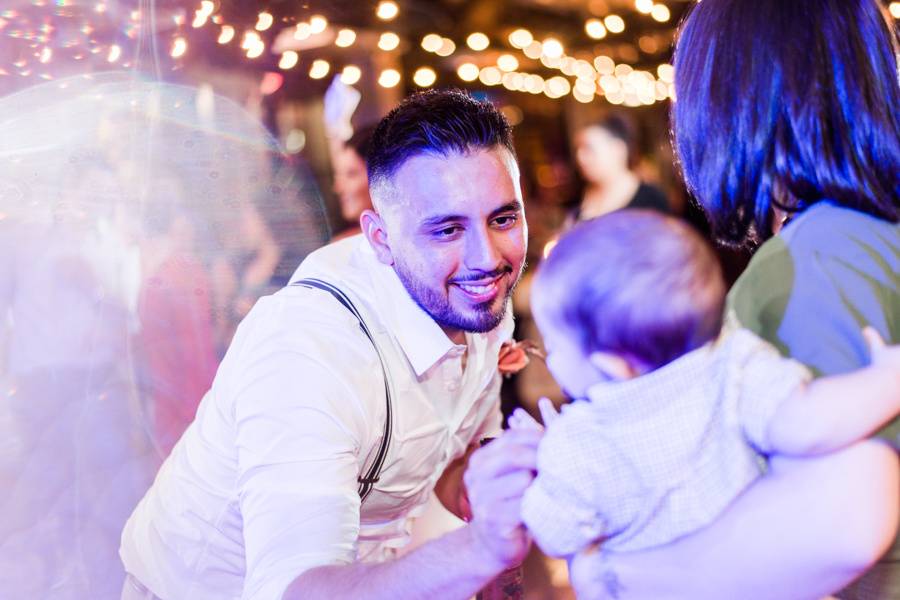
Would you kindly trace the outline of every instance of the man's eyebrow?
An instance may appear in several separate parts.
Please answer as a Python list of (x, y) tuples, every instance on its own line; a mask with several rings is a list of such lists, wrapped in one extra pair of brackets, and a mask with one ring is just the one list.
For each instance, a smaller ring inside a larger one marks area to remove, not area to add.
[[(425, 228), (438, 226), (450, 222), (455, 222), (468, 221), (468, 217), (464, 215), (456, 215), (450, 214), (448, 215), (437, 215), (426, 218), (421, 222), (421, 226)], [(490, 213), (490, 218), (494, 218), (500, 214), (510, 212), (520, 212), (523, 207), (522, 203), (518, 200), (513, 200), (500, 207)]]
[(426, 219), (421, 222), (421, 227), (431, 227), (441, 225), (450, 222), (465, 221), (469, 219), (462, 215), (436, 215)]
[(494, 210), (490, 215), (491, 218), (495, 217), (500, 214), (504, 213), (513, 212), (521, 212), (523, 208), (522, 202), (518, 200), (512, 200), (506, 204)]

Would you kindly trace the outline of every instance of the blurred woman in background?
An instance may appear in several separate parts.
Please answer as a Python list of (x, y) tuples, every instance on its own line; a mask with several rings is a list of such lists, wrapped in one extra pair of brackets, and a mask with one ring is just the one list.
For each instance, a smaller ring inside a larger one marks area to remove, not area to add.
[(339, 200), (341, 215), (348, 225), (333, 236), (333, 242), (360, 233), (359, 218), (364, 211), (373, 208), (369, 190), (366, 161), (374, 126), (366, 126), (356, 130), (347, 142), (335, 156), (334, 190)]
[(622, 208), (640, 208), (657, 210), (664, 213), (670, 213), (670, 206), (664, 193), (658, 188), (645, 182), (634, 172), (638, 159), (635, 136), (631, 122), (622, 115), (612, 114), (578, 131), (576, 139), (576, 160), (579, 171), (585, 182), (583, 197), (570, 218), (571, 223), (591, 219)]

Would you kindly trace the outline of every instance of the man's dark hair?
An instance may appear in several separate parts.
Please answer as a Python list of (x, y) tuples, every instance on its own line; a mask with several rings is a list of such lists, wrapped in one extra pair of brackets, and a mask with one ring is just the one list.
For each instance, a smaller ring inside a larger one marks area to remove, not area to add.
[(367, 166), (370, 184), (392, 176), (409, 158), (424, 154), (446, 156), (452, 153), (463, 154), (476, 150), (503, 146), (515, 155), (512, 141), (511, 128), (505, 117), (491, 103), (478, 101), (461, 90), (449, 89), (419, 92), (408, 97), (381, 121), (375, 131), (370, 145)]
[(675, 145), (687, 185), (705, 210), (718, 240), (735, 245), (763, 241), (773, 234), (773, 207), (792, 215), (824, 200), (896, 223), (900, 217), (900, 93), (896, 41), (877, 0), (718, 0), (697, 3), (682, 27), (675, 54), (676, 89), (678, 97), (673, 110), (673, 130)]

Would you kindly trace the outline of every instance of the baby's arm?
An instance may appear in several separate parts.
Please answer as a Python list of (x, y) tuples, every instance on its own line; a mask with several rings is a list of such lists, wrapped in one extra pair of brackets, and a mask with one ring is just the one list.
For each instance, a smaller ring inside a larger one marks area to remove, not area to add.
[(887, 346), (874, 329), (868, 327), (864, 332), (872, 353), (872, 362), (870, 366), (848, 374), (823, 378), (803, 387), (782, 403), (774, 415), (768, 429), (769, 450), (774, 453), (792, 456), (815, 455), (838, 450), (873, 433), (900, 412), (900, 346)]

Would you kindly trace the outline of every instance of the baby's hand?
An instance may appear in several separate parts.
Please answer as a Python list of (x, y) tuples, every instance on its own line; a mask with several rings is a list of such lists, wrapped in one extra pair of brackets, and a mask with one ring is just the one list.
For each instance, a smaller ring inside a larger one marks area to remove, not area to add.
[(870, 351), (872, 365), (892, 369), (900, 373), (900, 345), (887, 345), (882, 337), (877, 330), (872, 327), (865, 327), (862, 332)]
[(515, 409), (509, 418), (508, 422), (511, 429), (529, 429), (542, 431), (548, 425), (559, 416), (552, 402), (547, 398), (542, 397), (538, 402), (538, 407), (542, 417), (543, 425), (534, 419), (528, 412), (521, 408)]

